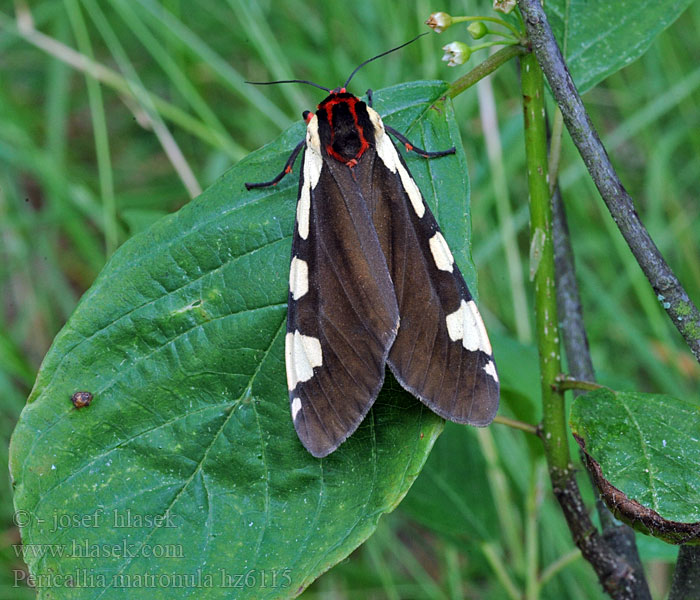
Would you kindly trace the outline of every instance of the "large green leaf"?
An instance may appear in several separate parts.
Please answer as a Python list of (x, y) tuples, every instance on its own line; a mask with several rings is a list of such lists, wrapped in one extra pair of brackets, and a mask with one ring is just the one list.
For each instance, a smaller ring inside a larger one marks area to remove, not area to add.
[[(232, 169), (195, 201), (131, 239), (115, 254), (81, 302), (47, 354), (11, 442), (11, 468), (28, 564), (43, 598), (123, 598), (127, 586), (129, 597), (266, 598), (293, 596), (370, 536), (380, 516), (396, 507), (420, 471), (444, 422), (389, 382), (362, 427), (328, 459), (314, 459), (299, 443), (290, 418), (283, 361), (288, 267), (297, 183), (289, 176), (278, 187), (247, 192), (242, 183), (268, 179), (276, 173), (304, 131), (301, 122)], [(474, 287), (467, 234), (469, 227), (466, 165), (450, 106), (438, 101), (447, 85), (440, 82), (418, 82), (375, 93), (375, 106), (390, 124), (430, 150), (458, 146), (457, 155), (429, 161), (408, 156), (409, 165), (437, 216), (469, 283)], [(69, 397), (78, 390), (90, 391), (95, 397), (90, 407), (74, 410)]]
[(414, 519), (444, 536), (457, 539), (480, 542), (493, 539), (499, 533), (492, 525), (498, 522), (498, 517), (488, 484), (485, 461), (479, 447), (476, 430), (464, 428), (448, 422), (439, 444), (431, 455), (426, 467), (402, 505), (402, 509)]
[(692, 0), (660, 0), (652, 2), (640, 2), (636, 0), (547, 0), (545, 7), (553, 29), (566, 58), (569, 68), (580, 93), (585, 92), (610, 75), (636, 59), (644, 53), (657, 35), (677, 19), (682, 12), (691, 4)]
[(574, 434), (588, 457), (588, 464), (608, 505), (622, 519), (639, 529), (673, 543), (686, 542), (700, 542), (700, 430), (700, 404), (696, 401), (683, 400), (667, 396), (601, 389), (579, 397), (572, 403), (571, 426)]

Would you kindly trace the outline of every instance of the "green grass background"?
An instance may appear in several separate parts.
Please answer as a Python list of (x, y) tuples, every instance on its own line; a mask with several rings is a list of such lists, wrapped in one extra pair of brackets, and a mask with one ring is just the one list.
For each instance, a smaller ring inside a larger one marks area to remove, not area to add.
[[(162, 0), (172, 16), (165, 18), (155, 1), (2, 1), (0, 7), (0, 437), (0, 599), (32, 598), (33, 590), (13, 584), (13, 570), (24, 568), (13, 547), (20, 541), (13, 515), (6, 446), (44, 353), (115, 247), (162, 215), (176, 210), (243, 156), (268, 141), (322, 98), (323, 93), (305, 86), (250, 87), (244, 79), (308, 78), (330, 88), (341, 83), (359, 62), (413, 37), (432, 10), (447, 10), (455, 14), (489, 14), (489, 8), (474, 2), (322, 1)], [(451, 466), (433, 460), (404, 505), (385, 519), (369, 541), (305, 592), (303, 598), (506, 598), (525, 587), (527, 569), (552, 567), (552, 578), (540, 589), (542, 598), (602, 598), (592, 570), (578, 558), (551, 494), (538, 451), (528, 452), (520, 433), (495, 429), (467, 434), (487, 476), (495, 507), (484, 526), (497, 532), (489, 538), (450, 535), (446, 496), (459, 490), (459, 483), (441, 485)], [(696, 302), (700, 297), (700, 65), (700, 6), (697, 2), (639, 59), (586, 94), (584, 100), (619, 172), (653, 238)], [(600, 381), (615, 387), (697, 398), (700, 370), (661, 308), (593, 187), (566, 134), (560, 178), (567, 209), (593, 358)], [(498, 344), (516, 360), (531, 356), (532, 292), (528, 283), (528, 222), (521, 107), (517, 68), (509, 63), (494, 76), (489, 89), (471, 89), (455, 100), (472, 182), (472, 250), (479, 273), (480, 308)], [(469, 42), (463, 29), (455, 28), (439, 36), (426, 36), (408, 48), (362, 69), (351, 86), (357, 93), (415, 79), (455, 79), (486, 55), (478, 52), (462, 69), (449, 69), (440, 61), (442, 45), (456, 39)], [(640, 537), (640, 544), (656, 598), (667, 588), (676, 549)], [(99, 86), (70, 65), (76, 51), (94, 62), (111, 84)], [(435, 449), (449, 446), (464, 430), (449, 428)], [(499, 126), (485, 126), (485, 111), (494, 113)], [(503, 149), (489, 159), (486, 139)], [(434, 504), (423, 503), (426, 491), (434, 490)], [(46, 39), (27, 29), (28, 18)], [(467, 471), (461, 484), (471, 485)]]

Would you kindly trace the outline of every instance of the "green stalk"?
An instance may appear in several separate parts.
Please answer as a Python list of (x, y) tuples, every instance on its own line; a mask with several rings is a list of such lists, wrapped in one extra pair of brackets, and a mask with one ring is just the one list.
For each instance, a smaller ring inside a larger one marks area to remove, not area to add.
[(568, 378), (564, 379), (560, 379), (557, 384), (558, 390), (563, 393), (568, 390), (572, 390), (593, 391), (604, 388), (606, 387), (595, 382), (578, 380)]
[(455, 81), (446, 92), (445, 96), (451, 98), (455, 97), (494, 71), (500, 66), (515, 56), (525, 54), (528, 50), (520, 45), (510, 45), (503, 48), (490, 56), (476, 67), (466, 74)]
[(511, 31), (518, 40), (524, 35), (515, 26), (504, 20), (496, 17), (480, 16), (459, 16), (457, 17), (452, 17), (452, 25), (462, 22), (476, 21), (487, 22), (492, 22), (505, 27)]
[(564, 397), (557, 384), (557, 378), (561, 371), (555, 280), (554, 254), (552, 236), (552, 213), (548, 182), (548, 168), (544, 100), (544, 83), (542, 71), (533, 53), (521, 58), (521, 77), (524, 107), (525, 137), (531, 223), (531, 271), (534, 275), (537, 340), (540, 360), (541, 388), (543, 407), (542, 436), (551, 479), (555, 490), (565, 487), (570, 467), (570, 457), (567, 435)]

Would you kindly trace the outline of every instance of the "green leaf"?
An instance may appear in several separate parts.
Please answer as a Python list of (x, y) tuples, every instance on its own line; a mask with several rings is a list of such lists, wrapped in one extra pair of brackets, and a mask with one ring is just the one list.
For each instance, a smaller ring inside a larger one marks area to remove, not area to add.
[(607, 77), (641, 56), (648, 48), (657, 35), (674, 22), (693, 0), (661, 0), (654, 2), (639, 2), (635, 0), (588, 0), (584, 2), (567, 0), (549, 0), (546, 4), (546, 11), (579, 92), (583, 93)]
[(431, 455), (424, 470), (402, 505), (402, 510), (417, 521), (442, 535), (459, 540), (479, 543), (493, 539), (498, 531), (491, 526), (499, 521), (486, 476), (486, 464), (478, 443), (477, 432), (448, 422), (439, 444)]
[(698, 423), (700, 418), (700, 404), (663, 395), (623, 392), (601, 389), (576, 398), (572, 406), (570, 425), (573, 432), (589, 459), (588, 464), (608, 505), (620, 518), (646, 533), (650, 533), (672, 543), (700, 541), (700, 482), (698, 475), (700, 464), (700, 444)]
[[(124, 598), (124, 589), (147, 590), (151, 598), (221, 598), (222, 594), (238, 598), (292, 597), (371, 535), (380, 516), (398, 505), (421, 469), (444, 422), (389, 380), (363, 426), (329, 458), (316, 460), (299, 443), (290, 418), (283, 359), (289, 257), (297, 182), (289, 176), (276, 188), (246, 192), (243, 182), (266, 180), (276, 174), (305, 129), (298, 122), (275, 141), (235, 166), (196, 200), (132, 238), (116, 252), (52, 345), (13, 436), (10, 462), (27, 561), (42, 598)], [(469, 222), (466, 165), (451, 107), (438, 101), (448, 86), (441, 82), (416, 82), (375, 94), (375, 105), (386, 121), (429, 150), (458, 146), (457, 155), (429, 161), (409, 156), (408, 163), (438, 219), (473, 290), (474, 274), (469, 257)], [(94, 395), (91, 406), (76, 411), (70, 401), (72, 393), (83, 390)], [(39, 543), (49, 551), (31, 553)]]

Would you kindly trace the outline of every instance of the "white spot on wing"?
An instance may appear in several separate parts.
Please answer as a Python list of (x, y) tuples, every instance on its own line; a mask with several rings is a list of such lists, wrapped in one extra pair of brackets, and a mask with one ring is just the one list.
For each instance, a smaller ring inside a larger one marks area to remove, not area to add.
[(305, 176), (305, 178), (297, 204), (297, 222), (298, 232), (300, 236), (304, 240), (308, 238), (309, 231), (310, 209), (310, 186)]
[(401, 162), (395, 147), (385, 130), (381, 118), (377, 112), (369, 107), (367, 109), (375, 130), (375, 146), (378, 155), (388, 169), (393, 173), (398, 172), (403, 186), (407, 193), (414, 210), (420, 219), (425, 213), (425, 206), (420, 192), (412, 177)]
[(290, 267), (289, 284), (290, 291), (294, 300), (298, 300), (308, 292), (309, 285), (308, 274), (308, 263), (305, 261), (295, 256), (292, 259)]
[(464, 319), (463, 310), (467, 304), (462, 300), (459, 309), (453, 313), (448, 314), (446, 317), (446, 324), (449, 336), (452, 341), (456, 341), (463, 338), (464, 324)]
[(439, 269), (444, 271), (453, 272), (454, 259), (443, 235), (438, 230), (429, 241), (430, 249), (437, 267)]
[(463, 346), (468, 350), (473, 351), (480, 350), (491, 356), (492, 350), (484, 325), (477, 307), (473, 300), (468, 301), (462, 300), (458, 310), (446, 316), (446, 324), (451, 341), (455, 341), (462, 339)]
[(485, 372), (493, 378), (496, 383), (500, 382), (499, 381), (497, 373), (494, 362), (491, 359), (483, 368)]
[[(320, 139), (318, 131), (318, 118), (314, 113), (307, 125), (306, 141), (307, 149), (312, 150), (320, 157), (321, 153)], [(316, 182), (314, 182), (311, 186), (315, 188)]]
[(318, 367), (322, 365), (322, 351), (320, 341), (318, 338), (302, 335), (297, 329), (294, 333), (288, 332), (285, 339), (285, 350), (286, 366), (288, 385), (289, 390), (293, 390), (299, 382), (307, 381), (313, 377), (313, 368)]
[(291, 405), (291, 409), (292, 419), (295, 421), (298, 414), (301, 409), (301, 401), (299, 397), (295, 397), (292, 402)]
[(302, 239), (307, 239), (309, 231), (311, 192), (315, 188), (318, 183), (323, 163), (320, 148), (320, 139), (318, 133), (318, 118), (314, 115), (309, 122), (307, 126), (306, 145), (306, 150), (304, 155), (303, 174), (303, 183), (299, 198), (297, 205), (297, 216), (298, 230), (299, 234)]

